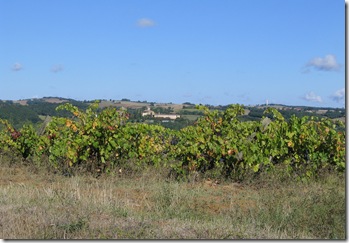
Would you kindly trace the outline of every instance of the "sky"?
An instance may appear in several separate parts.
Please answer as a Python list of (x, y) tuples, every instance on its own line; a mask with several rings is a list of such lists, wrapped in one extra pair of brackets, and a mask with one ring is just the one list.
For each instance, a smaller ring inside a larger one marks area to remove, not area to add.
[(185, 103), (220, 105), (234, 104), (253, 105), (269, 103), (322, 107), (345, 107), (345, 0), (162, 0), (0, 0), (0, 100), (13, 100), (56, 96), (81, 100), (105, 99), (119, 100), (125, 98), (136, 101)]

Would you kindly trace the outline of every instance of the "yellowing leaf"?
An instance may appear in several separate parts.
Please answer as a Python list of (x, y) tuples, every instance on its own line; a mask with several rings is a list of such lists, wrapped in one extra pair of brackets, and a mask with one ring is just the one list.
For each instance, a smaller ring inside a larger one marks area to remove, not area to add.
[(66, 126), (69, 127), (71, 126), (72, 122), (71, 120), (66, 120)]
[(71, 126), (74, 132), (78, 131), (77, 130), (77, 128), (75, 124), (71, 124), (73, 125)]
[(253, 171), (256, 172), (260, 169), (259, 168), (260, 164), (255, 164), (257, 165), (253, 166)]
[(294, 145), (292, 141), (290, 141), (286, 144), (288, 144), (288, 147), (293, 147), (293, 145)]

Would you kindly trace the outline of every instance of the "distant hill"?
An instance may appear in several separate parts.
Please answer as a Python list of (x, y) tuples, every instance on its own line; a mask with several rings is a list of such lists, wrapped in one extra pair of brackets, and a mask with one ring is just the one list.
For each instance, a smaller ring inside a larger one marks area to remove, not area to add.
[(28, 103), (29, 102), (34, 101), (41, 102), (45, 102), (50, 103), (59, 104), (67, 102), (80, 102), (73, 99), (70, 99), (58, 97), (44, 97), (42, 98), (36, 98), (26, 99), (14, 100), (11, 102), (16, 103), (23, 105), (27, 105)]
[(88, 103), (77, 101), (71, 99), (67, 99), (56, 97), (45, 97), (38, 99), (26, 99), (10, 101), (9, 100), (5, 101), (0, 100), (0, 118), (5, 119), (12, 123), (16, 127), (20, 127), (26, 123), (40, 123), (47, 116), (67, 116), (72, 115), (66, 111), (56, 111), (56, 107), (64, 102), (68, 102), (82, 109), (87, 109)]
[[(18, 127), (28, 122), (35, 123), (40, 123), (47, 116), (72, 116), (68, 111), (56, 111), (56, 107), (63, 103), (69, 103), (83, 110), (87, 108), (90, 103), (94, 102), (94, 100), (86, 101), (80, 101), (72, 99), (59, 97), (45, 97), (38, 98), (15, 100), (0, 100), (0, 118), (9, 120), (13, 124)], [(192, 122), (203, 114), (195, 108), (195, 104), (187, 102), (181, 104), (165, 103), (161, 103), (142, 101), (132, 101), (128, 99), (114, 100), (100, 100), (100, 109), (111, 106), (118, 108), (122, 107), (128, 109), (131, 115), (132, 121), (143, 121), (141, 114), (147, 107), (158, 113), (167, 113), (180, 114), (183, 119), (187, 119)], [(269, 105), (245, 106), (245, 114), (240, 118), (243, 120), (258, 120), (264, 115), (263, 112), (268, 107), (273, 107), (279, 110), (286, 119), (289, 119), (293, 114), (299, 117), (304, 116), (310, 116), (327, 117), (345, 122), (345, 109), (341, 108), (328, 108), (320, 107), (298, 106), (290, 106), (279, 104), (271, 104)], [(209, 106), (210, 109), (224, 110), (229, 106)]]

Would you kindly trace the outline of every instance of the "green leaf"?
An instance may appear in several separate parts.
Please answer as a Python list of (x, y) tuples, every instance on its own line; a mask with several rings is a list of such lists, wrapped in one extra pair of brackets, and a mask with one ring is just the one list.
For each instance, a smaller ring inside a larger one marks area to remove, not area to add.
[(258, 172), (260, 165), (261, 164), (257, 164), (253, 166), (253, 170), (254, 172)]

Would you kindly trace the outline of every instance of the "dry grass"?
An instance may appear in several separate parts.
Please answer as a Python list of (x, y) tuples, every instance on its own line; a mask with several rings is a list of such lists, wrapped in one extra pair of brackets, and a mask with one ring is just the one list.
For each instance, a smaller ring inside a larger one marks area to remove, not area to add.
[(0, 238), (7, 239), (308, 239), (345, 238), (345, 183), (341, 178), (330, 176), (318, 182), (306, 183), (287, 183), (273, 187), (271, 181), (262, 183), (268, 186), (245, 185), (228, 182), (217, 183), (210, 180), (189, 183), (165, 180), (163, 174), (148, 170), (138, 176), (104, 176), (97, 179), (91, 176), (83, 176), (67, 177), (51, 174), (20, 165), (11, 166), (4, 165), (0, 167)]

